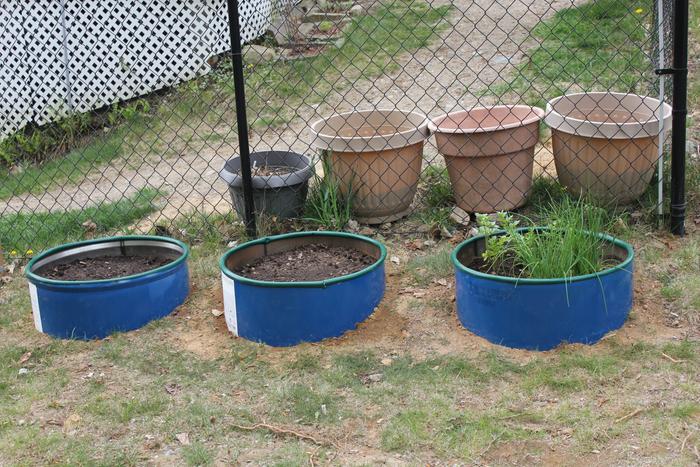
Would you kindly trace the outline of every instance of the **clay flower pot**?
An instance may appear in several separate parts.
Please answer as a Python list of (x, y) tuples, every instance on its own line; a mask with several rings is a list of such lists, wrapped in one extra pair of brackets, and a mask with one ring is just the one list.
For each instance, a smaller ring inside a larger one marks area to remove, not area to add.
[[(601, 92), (567, 94), (548, 102), (545, 121), (552, 129), (553, 152), (559, 181), (573, 194), (587, 193), (604, 200), (611, 200), (624, 203), (635, 199), (642, 195), (650, 183), (658, 159), (659, 129), (659, 100), (633, 94)], [(671, 105), (663, 104), (664, 129), (668, 131), (671, 127)]]
[(372, 110), (368, 111), (354, 111), (335, 115), (312, 124), (311, 128), (314, 139), (311, 145), (326, 152), (333, 176), (337, 177), (345, 194), (351, 192), (353, 212), (359, 222), (373, 224), (393, 221), (408, 214), (417, 189), (421, 168), (424, 143), (428, 136), (426, 116), (416, 112), (393, 110)]
[(438, 150), (444, 157), (455, 196), (456, 204), (465, 211), (486, 213), (514, 209), (524, 204), (532, 184), (534, 150), (539, 138), (539, 123), (544, 115), (543, 109), (522, 105), (501, 105), (489, 107), (481, 107), (449, 113), (433, 119), (430, 124), (430, 130), (435, 133)]

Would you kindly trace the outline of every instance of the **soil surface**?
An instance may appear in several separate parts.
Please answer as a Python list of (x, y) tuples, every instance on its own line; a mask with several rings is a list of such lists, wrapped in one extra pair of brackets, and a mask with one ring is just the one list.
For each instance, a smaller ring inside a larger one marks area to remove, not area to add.
[[(277, 176), (286, 175), (291, 173), (298, 169), (287, 166), (282, 166), (264, 165), (262, 166), (258, 166), (252, 167), (251, 174), (252, 172), (252, 176)], [(242, 172), (239, 170), (239, 176)]]
[(515, 262), (514, 258), (507, 258), (501, 263), (494, 268), (491, 264), (486, 262), (482, 257), (476, 257), (467, 267), (483, 273), (509, 277), (523, 277), (523, 268)]
[(160, 256), (101, 256), (92, 258), (78, 259), (67, 263), (54, 265), (39, 269), (36, 274), (49, 279), (75, 281), (111, 279), (133, 275), (148, 271), (170, 263), (173, 259)]
[(374, 263), (375, 259), (357, 250), (343, 247), (332, 247), (322, 244), (310, 244), (265, 257), (235, 270), (235, 272), (245, 277), (258, 280), (286, 282), (299, 281), (316, 281), (334, 278), (357, 272)]

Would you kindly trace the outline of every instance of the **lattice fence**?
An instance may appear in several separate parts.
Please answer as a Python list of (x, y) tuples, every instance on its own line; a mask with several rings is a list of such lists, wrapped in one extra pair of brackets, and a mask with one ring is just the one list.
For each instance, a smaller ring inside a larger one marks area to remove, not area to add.
[[(0, 101), (0, 138), (11, 134), (30, 122), (40, 125), (53, 121), (74, 112), (85, 112), (156, 91), (209, 72), (211, 68), (207, 61), (210, 57), (229, 49), (228, 17), (225, 0), (161, 0), (145, 2), (133, 2), (118, 0), (97, 1), (47, 0), (35, 1), (7, 0), (0, 7), (0, 88), (5, 90)], [(242, 38), (245, 43), (257, 37), (271, 26), (271, 0), (251, 0), (241, 3)]]

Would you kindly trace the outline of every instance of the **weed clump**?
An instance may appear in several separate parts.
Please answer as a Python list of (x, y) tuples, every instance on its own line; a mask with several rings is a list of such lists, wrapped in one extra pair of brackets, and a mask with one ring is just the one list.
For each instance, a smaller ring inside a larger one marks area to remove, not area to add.
[(486, 237), (486, 246), (481, 258), (487, 271), (496, 274), (514, 277), (541, 278), (564, 278), (597, 273), (617, 262), (616, 258), (611, 258), (607, 251), (607, 242), (600, 234), (610, 230), (613, 221), (604, 208), (588, 203), (582, 199), (575, 200), (567, 197), (558, 203), (550, 203), (546, 208), (543, 216), (548, 228), (531, 230), (519, 229), (519, 222), (510, 214), (502, 212), (498, 213), (496, 221), (487, 215), (478, 214), (477, 219), (480, 233)]
[(306, 204), (306, 211), (305, 220), (312, 222), (331, 230), (339, 230), (345, 227), (345, 226), (351, 218), (352, 190), (342, 190), (341, 183), (333, 173), (328, 153), (322, 158), (322, 162), (324, 177), (314, 174), (314, 179), (309, 192)]

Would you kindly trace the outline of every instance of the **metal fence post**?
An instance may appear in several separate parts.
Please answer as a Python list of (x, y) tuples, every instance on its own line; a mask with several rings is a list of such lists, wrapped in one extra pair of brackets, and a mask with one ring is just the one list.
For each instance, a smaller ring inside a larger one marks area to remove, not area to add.
[(227, 0), (232, 64), (233, 69), (239, 146), (241, 165), (241, 174), (243, 182), (243, 187), (246, 231), (248, 236), (252, 238), (257, 236), (254, 204), (252, 188), (252, 177), (251, 172), (245, 95), (241, 41), (238, 0)]
[(688, 0), (674, 0), (673, 48), (673, 108), (671, 185), (670, 226), (671, 232), (677, 235), (684, 235), (685, 228), (686, 199), (685, 194), (686, 138), (688, 51), (688, 25), (689, 5)]

